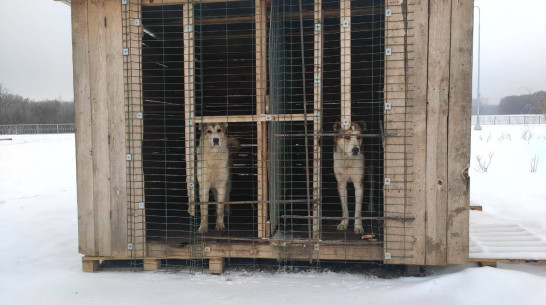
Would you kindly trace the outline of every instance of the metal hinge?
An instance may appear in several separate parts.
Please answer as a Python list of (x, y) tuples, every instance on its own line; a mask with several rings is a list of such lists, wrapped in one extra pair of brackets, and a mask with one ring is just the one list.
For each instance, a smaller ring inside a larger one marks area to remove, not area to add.
[(184, 32), (188, 32), (186, 33), (192, 32), (192, 26), (191, 24), (187, 24), (186, 26), (185, 24)]

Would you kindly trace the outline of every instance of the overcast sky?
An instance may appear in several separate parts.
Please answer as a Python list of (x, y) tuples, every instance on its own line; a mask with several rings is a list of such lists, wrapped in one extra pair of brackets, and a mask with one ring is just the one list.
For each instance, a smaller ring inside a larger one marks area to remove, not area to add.
[[(0, 82), (13, 93), (34, 99), (61, 98), (67, 100), (73, 99), (72, 78), (70, 7), (52, 0), (0, 0)], [(491, 103), (497, 103), (503, 96), (526, 93), (530, 91), (546, 90), (546, 0), (476, 0), (475, 4), (480, 6), (482, 10), (481, 37), (481, 97), (488, 98)], [(477, 70), (477, 35), (475, 35), (474, 54), (474, 85), (473, 96), (476, 97)], [(475, 31), (477, 31), (477, 13), (475, 17), (476, 22)]]

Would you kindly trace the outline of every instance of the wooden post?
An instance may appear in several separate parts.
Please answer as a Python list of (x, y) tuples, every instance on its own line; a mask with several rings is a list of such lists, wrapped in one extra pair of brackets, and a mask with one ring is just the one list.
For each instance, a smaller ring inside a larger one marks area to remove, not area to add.
[(142, 32), (142, 25), (135, 25), (135, 20), (141, 20), (141, 5), (131, 2), (123, 7), (123, 48), (127, 49), (128, 55), (124, 56), (125, 80), (126, 144), (126, 153), (131, 155), (126, 155), (127, 177), (127, 193), (129, 204), (129, 238), (128, 243), (131, 243), (133, 249), (128, 252), (130, 257), (144, 256), (145, 252), (145, 210), (139, 208), (139, 203), (144, 201), (144, 179), (142, 165), (142, 153), (143, 123), (142, 119), (137, 117), (143, 112), (142, 101), (142, 51), (141, 46)]
[[(256, 107), (257, 115), (261, 115), (266, 113), (267, 75), (267, 4), (265, 0), (255, 0), (256, 51)], [(267, 166), (267, 122), (257, 122), (257, 157), (258, 201), (263, 202), (258, 204), (258, 237), (266, 237), (266, 232), (271, 231), (266, 229), (268, 214), (268, 204), (265, 203), (268, 199)]]
[(155, 271), (161, 268), (161, 260), (157, 259), (144, 259), (143, 264), (143, 269), (146, 271)]
[(100, 261), (98, 260), (85, 260), (83, 257), (82, 260), (82, 271), (91, 273), (95, 272), (99, 269)]
[(321, 175), (321, 160), (322, 156), (320, 147), (321, 139), (318, 135), (322, 132), (322, 87), (323, 81), (322, 76), (323, 54), (323, 33), (322, 0), (315, 0), (314, 7), (314, 22), (315, 26), (314, 35), (314, 109), (313, 125), (314, 127), (313, 156), (313, 239), (320, 239), (321, 193), (322, 182)]
[[(91, 118), (91, 104), (89, 76), (89, 48), (87, 20), (87, 0), (74, 0), (71, 5), (72, 13), (73, 64), (75, 129), (77, 181), (78, 225), (79, 253), (93, 256), (98, 254), (95, 245), (95, 228), (93, 190), (93, 167)], [(17, 124), (15, 132), (17, 134)]]
[(450, 55), (450, 22), (445, 22), (451, 18), (451, 0), (445, 1), (431, 1), (429, 8), (429, 34), (428, 79), (427, 138), (426, 194), (426, 265), (445, 265), (447, 261), (447, 245), (446, 235), (448, 188), (447, 140), (448, 128), (447, 121), (449, 101)]
[(195, 54), (194, 48), (195, 40), (194, 31), (195, 27), (194, 20), (194, 6), (192, 2), (188, 2), (183, 5), (183, 16), (184, 40), (183, 44), (184, 50), (184, 98), (185, 106), (184, 110), (185, 116), (185, 145), (186, 167), (186, 180), (189, 206), (188, 211), (191, 216), (195, 216), (195, 205), (196, 201), (195, 194), (196, 179), (194, 171), (195, 161), (195, 149), (196, 145), (195, 140), (195, 72), (194, 58)]
[(209, 261), (209, 273), (214, 274), (222, 274), (224, 269), (224, 259), (223, 257), (219, 257), (217, 258), (210, 258)]
[(472, 84), (472, 55), (473, 33), (473, 1), (453, 1), (451, 16), (451, 57), (450, 61), (451, 67), (450, 71), (448, 140), (449, 148), (447, 156), (449, 189), (447, 203), (447, 264), (464, 264), (468, 263), (469, 243), (469, 227), (470, 183), (468, 176), (470, 157), (470, 148)]
[(342, 128), (346, 129), (350, 128), (351, 120), (351, 0), (340, 0), (340, 56), (340, 65), (341, 75), (340, 79), (341, 101), (341, 116)]

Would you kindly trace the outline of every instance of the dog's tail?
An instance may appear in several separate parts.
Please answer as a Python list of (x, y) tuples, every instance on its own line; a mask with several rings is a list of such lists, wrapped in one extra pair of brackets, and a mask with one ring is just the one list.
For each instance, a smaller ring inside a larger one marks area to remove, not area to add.
[(237, 153), (240, 149), (240, 142), (235, 138), (230, 138), (232, 137), (228, 138), (228, 145), (229, 153), (232, 155)]

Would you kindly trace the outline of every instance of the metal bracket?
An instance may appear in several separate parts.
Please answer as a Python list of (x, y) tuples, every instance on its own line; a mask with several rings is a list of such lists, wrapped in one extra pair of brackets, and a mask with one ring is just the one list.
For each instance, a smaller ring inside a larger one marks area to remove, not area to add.
[(185, 24), (184, 31), (184, 32), (188, 33), (192, 32), (192, 26), (191, 24), (187, 24), (186, 26)]
[(131, 161), (132, 159), (132, 155), (130, 154), (126, 154), (126, 161)]
[(134, 26), (140, 26), (141, 24), (140, 19), (136, 18), (135, 20), (134, 18)]
[(389, 178), (385, 178), (384, 181), (384, 185), (390, 185), (391, 183), (391, 179)]
[(392, 15), (392, 10), (390, 9), (386, 9), (385, 12), (385, 16), (387, 17), (391, 17)]
[(345, 19), (343, 22), (343, 26), (344, 28), (348, 28), (350, 24), (348, 19)]
[(143, 119), (143, 113), (141, 112), (137, 112), (136, 114), (136, 118), (139, 119)]
[(321, 29), (321, 24), (315, 24), (314, 27), (315, 32), (316, 31), (320, 31)]
[(125, 56), (129, 55), (129, 51), (128, 48), (123, 48), (123, 52), (122, 52), (124, 56)]
[(314, 83), (320, 83), (320, 76), (315, 76), (314, 79)]
[(128, 251), (129, 250), (133, 250), (133, 245), (134, 247), (133, 243), (128, 243), (127, 246)]
[(392, 107), (391, 103), (387, 102), (386, 104), (385, 102), (385, 110), (391, 110), (392, 108)]
[(385, 51), (385, 55), (388, 56), (392, 55), (392, 49), (390, 48), (386, 48)]
[(389, 252), (385, 252), (385, 260), (390, 260), (391, 258), (391, 253)]
[(145, 207), (145, 203), (143, 202), (139, 202), (139, 209), (144, 209)]
[(342, 122), (342, 125), (345, 126), (350, 126), (350, 122), (351, 124), (350, 120), (346, 119), (345, 118)]

